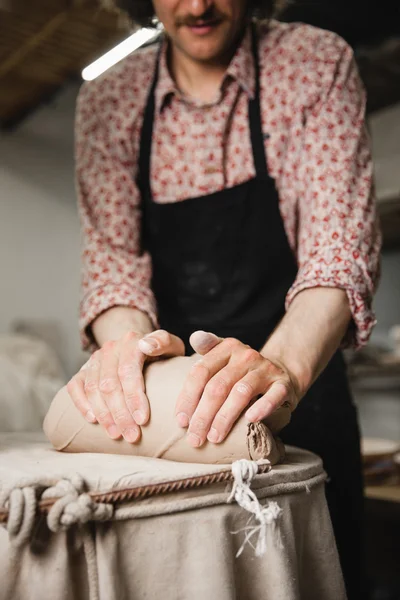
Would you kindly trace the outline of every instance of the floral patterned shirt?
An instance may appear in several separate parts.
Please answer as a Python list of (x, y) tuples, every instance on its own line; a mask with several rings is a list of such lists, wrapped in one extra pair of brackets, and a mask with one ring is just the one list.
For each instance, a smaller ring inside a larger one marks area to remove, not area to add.
[[(297, 258), (298, 275), (287, 295), (286, 307), (301, 290), (318, 286), (346, 289), (353, 317), (348, 342), (358, 347), (366, 343), (376, 320), (370, 306), (379, 274), (380, 235), (374, 199), (373, 172), (369, 141), (365, 124), (365, 95), (350, 47), (336, 34), (302, 24), (287, 24), (273, 21), (268, 25), (260, 25), (259, 37), (262, 121), (269, 172), (276, 182), (280, 200), (280, 210), (289, 242)], [(146, 312), (157, 327), (157, 305), (151, 289), (151, 257), (140, 250), (141, 198), (136, 182), (141, 129), (145, 107), (154, 72), (157, 48), (150, 46), (132, 54), (96, 80), (83, 85), (78, 99), (76, 123), (76, 175), (83, 239), (82, 261), (83, 273), (80, 319), (83, 347), (91, 347), (86, 328), (100, 313), (116, 305), (130, 306)], [(185, 97), (177, 88), (168, 70), (165, 40), (161, 53), (151, 160), (151, 186), (154, 202), (181, 202), (243, 183), (255, 176), (248, 118), (248, 100), (255, 94), (255, 71), (251, 48), (251, 31), (249, 27), (228, 68), (217, 96), (212, 103), (204, 104)]]

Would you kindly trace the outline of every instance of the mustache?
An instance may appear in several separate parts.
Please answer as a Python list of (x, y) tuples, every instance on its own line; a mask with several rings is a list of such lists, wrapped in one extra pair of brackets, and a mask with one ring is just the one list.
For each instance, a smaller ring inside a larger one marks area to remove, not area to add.
[(184, 26), (193, 27), (200, 24), (212, 22), (226, 20), (226, 15), (217, 9), (213, 6), (212, 6), (204, 12), (201, 16), (194, 16), (189, 14), (178, 18), (176, 21), (176, 26)]

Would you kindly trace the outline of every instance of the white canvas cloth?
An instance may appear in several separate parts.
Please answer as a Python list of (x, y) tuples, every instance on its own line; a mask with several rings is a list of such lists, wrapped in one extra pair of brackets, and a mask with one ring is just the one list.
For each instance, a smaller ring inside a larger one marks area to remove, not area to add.
[[(190, 464), (128, 456), (57, 453), (39, 434), (21, 435), (4, 434), (0, 436), (0, 504), (11, 512), (8, 527), (0, 527), (0, 600), (332, 600), (345, 600), (345, 592), (324, 492), (325, 475), (319, 458), (305, 451), (287, 447), (287, 462), (255, 478), (252, 487), (262, 507), (275, 503), (282, 513), (267, 531), (265, 555), (258, 558), (250, 544), (246, 544), (240, 556), (236, 556), (243, 542), (250, 515), (235, 502), (227, 503), (232, 486), (222, 483), (118, 504), (114, 507), (108, 502), (92, 502), (85, 492), (105, 492), (229, 471), (232, 466)], [(32, 509), (38, 498), (62, 496), (46, 518), (35, 517)]]
[(42, 423), (54, 396), (65, 383), (65, 378), (59, 361), (54, 352), (43, 340), (25, 335), (19, 334), (0, 335), (0, 431), (7, 432), (42, 430)]

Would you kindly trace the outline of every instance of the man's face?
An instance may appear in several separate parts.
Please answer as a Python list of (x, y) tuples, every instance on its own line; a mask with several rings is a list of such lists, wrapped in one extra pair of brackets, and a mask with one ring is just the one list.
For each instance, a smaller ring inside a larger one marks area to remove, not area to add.
[(153, 0), (153, 5), (158, 18), (162, 22), (167, 33), (172, 42), (177, 49), (193, 60), (205, 63), (217, 63), (224, 58), (231, 48), (244, 26), (249, 0)]

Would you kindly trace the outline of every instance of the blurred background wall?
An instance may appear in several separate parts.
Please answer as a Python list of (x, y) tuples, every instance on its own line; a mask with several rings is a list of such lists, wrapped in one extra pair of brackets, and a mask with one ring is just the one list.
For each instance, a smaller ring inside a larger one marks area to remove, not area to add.
[(0, 261), (1, 287), (0, 332), (7, 332), (18, 320), (48, 320), (57, 323), (60, 330), (60, 357), (68, 374), (72, 374), (78, 368), (79, 350), (77, 319), (79, 295), (79, 227), (74, 188), (73, 145), (73, 125), (75, 101), (78, 85), (70, 85), (51, 103), (42, 107), (32, 114), (16, 129), (0, 136)]

